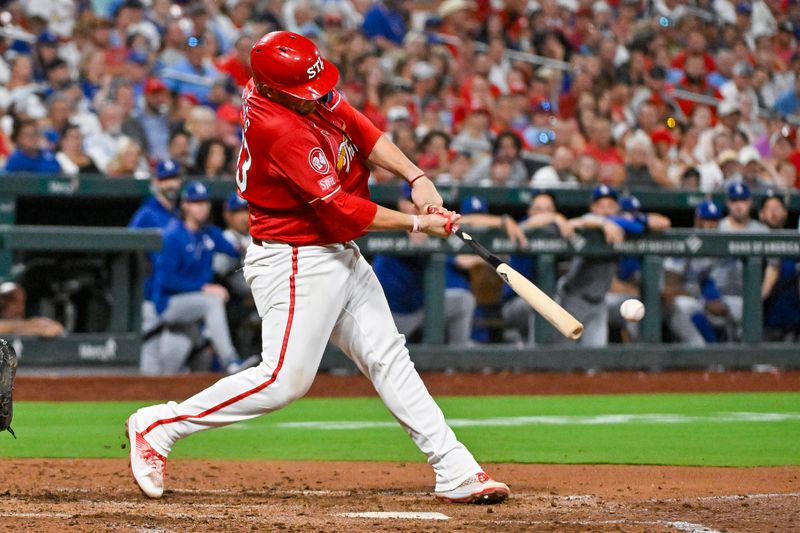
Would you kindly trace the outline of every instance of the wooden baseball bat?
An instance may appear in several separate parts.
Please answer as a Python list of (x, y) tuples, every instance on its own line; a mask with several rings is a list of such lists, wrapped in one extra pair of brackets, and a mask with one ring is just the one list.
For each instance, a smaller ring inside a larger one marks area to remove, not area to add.
[(506, 284), (561, 333), (568, 338), (575, 340), (580, 338), (584, 329), (583, 325), (568, 312), (534, 284), (471, 237), (468, 233), (464, 232), (459, 228), (455, 228), (453, 232), (466, 243), (483, 259), (493, 267)]

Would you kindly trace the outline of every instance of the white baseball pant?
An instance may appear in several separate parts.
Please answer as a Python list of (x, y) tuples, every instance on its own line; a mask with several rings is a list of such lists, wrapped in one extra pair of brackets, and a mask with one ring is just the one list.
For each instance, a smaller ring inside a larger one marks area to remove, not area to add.
[(222, 379), (212, 386), (181, 403), (172, 402), (140, 409), (136, 417), (147, 441), (160, 453), (167, 455), (176, 441), (198, 431), (246, 420), (278, 409), (303, 396), (311, 386), (328, 339), (341, 348), (370, 380), (393, 415), (428, 459), (436, 476), (436, 491), (445, 491), (457, 487), (464, 479), (481, 471), (471, 453), (459, 442), (413, 366), (402, 335), (398, 333), (378, 279), (354, 243), (295, 247), (277, 243), (250, 246), (246, 255), (244, 272), (262, 319), (263, 361), (260, 365)]

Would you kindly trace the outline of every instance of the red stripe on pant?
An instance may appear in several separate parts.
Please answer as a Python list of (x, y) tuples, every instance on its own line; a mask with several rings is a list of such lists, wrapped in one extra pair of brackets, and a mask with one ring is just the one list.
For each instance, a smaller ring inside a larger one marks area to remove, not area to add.
[(275, 381), (282, 366), (287, 347), (293, 320), (295, 305), (295, 280), (298, 270), (298, 247), (292, 247), (292, 272), (289, 279), (290, 285), (290, 300), (288, 317), (278, 362), (277, 365), (269, 379), (265, 382), (249, 390), (212, 407), (196, 415), (182, 415), (174, 418), (158, 420), (154, 422), (140, 434), (145, 435), (157, 427), (162, 425), (181, 421), (189, 419), (197, 419), (202, 418), (251, 395), (259, 392), (266, 388)]

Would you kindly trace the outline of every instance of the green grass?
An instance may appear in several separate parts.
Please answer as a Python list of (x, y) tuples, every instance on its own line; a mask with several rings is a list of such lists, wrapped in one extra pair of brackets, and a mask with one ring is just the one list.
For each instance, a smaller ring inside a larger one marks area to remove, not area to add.
[[(752, 394), (691, 394), (592, 396), (439, 397), (438, 401), (460, 438), (482, 462), (559, 463), (601, 463), (740, 466), (800, 465), (800, 393), (760, 393)], [(305, 399), (275, 413), (240, 424), (197, 434), (177, 444), (172, 458), (283, 459), (421, 461), (425, 460), (377, 398), (349, 399)], [(128, 414), (146, 403), (132, 402), (81, 403), (73, 402), (17, 402), (13, 426), (19, 438), (15, 440), (6, 434), (0, 435), (0, 457), (126, 457), (123, 422)], [(300, 427), (284, 427), (280, 424), (309, 421), (344, 421), (383, 422), (379, 427), (343, 430)], [(617, 415), (681, 415), (682, 420), (671, 423), (655, 420), (635, 420), (624, 423), (590, 423), (578, 417)], [(511, 418), (504, 422), (515, 422), (514, 417), (553, 417), (516, 425), (475, 425), (475, 419)], [(779, 420), (764, 420), (764, 415), (755, 416), (761, 420), (731, 420), (733, 413), (780, 413)]]

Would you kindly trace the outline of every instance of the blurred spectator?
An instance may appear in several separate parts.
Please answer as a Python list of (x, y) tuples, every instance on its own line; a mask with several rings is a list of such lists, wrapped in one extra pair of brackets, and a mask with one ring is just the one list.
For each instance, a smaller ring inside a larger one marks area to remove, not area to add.
[[(752, 86), (752, 78), (754, 74), (754, 70), (752, 64), (747, 61), (740, 61), (733, 66), (732, 73), (732, 79), (721, 85), (719, 91), (724, 101), (730, 102), (736, 105), (740, 102), (740, 97), (746, 95), (750, 98), (751, 102), (757, 102), (758, 98)], [(753, 112), (758, 111), (753, 108)]]
[(800, 76), (795, 71), (795, 79), (794, 86), (780, 95), (775, 102), (774, 107), (777, 111), (783, 115), (790, 115), (800, 113)]
[(628, 138), (625, 144), (626, 152), (625, 177), (624, 185), (634, 188), (652, 188), (658, 186), (668, 188), (673, 186), (666, 174), (666, 169), (660, 161), (656, 158), (651, 140), (647, 135), (638, 132)]
[(231, 340), (224, 304), (230, 296), (226, 288), (212, 282), (213, 273), (212, 263), (214, 252), (222, 252), (238, 259), (239, 251), (222, 236), (222, 230), (207, 223), (210, 213), (210, 202), (207, 187), (202, 183), (194, 181), (186, 184), (181, 194), (181, 218), (170, 221), (165, 229), (162, 249), (157, 259), (153, 287), (154, 300), (159, 322), (164, 327), (160, 334), (158, 353), (153, 361), (142, 362), (142, 372), (150, 374), (168, 374), (178, 372), (186, 363), (193, 346), (193, 336), (174, 332), (200, 321), (208, 331), (208, 337), (223, 368), (230, 372), (241, 370), (241, 361)]
[(469, 153), (472, 159), (473, 165), (477, 165), (482, 159), (491, 157), (492, 145), (492, 141), (489, 128), (490, 120), (490, 109), (484, 104), (480, 103), (476, 103), (471, 105), (462, 125), (462, 129), (452, 140), (451, 146), (454, 150)]
[(82, 147), (83, 141), (79, 126), (69, 124), (61, 131), (57, 151), (55, 158), (59, 165), (62, 173), (72, 176), (82, 174), (100, 174), (100, 171), (89, 156), (85, 153)]
[(776, 169), (776, 174), (775, 185), (777, 189), (784, 191), (797, 191), (797, 170), (792, 162), (785, 160), (780, 160)]
[(58, 60), (59, 42), (58, 36), (48, 30), (40, 33), (37, 39), (33, 55), (34, 63), (34, 76), (37, 81), (43, 81), (46, 77), (47, 66)]
[[(535, 190), (527, 210), (527, 215), (518, 225), (526, 232), (536, 230), (536, 235), (571, 237), (574, 230), (565, 217), (557, 211), (555, 199), (552, 193), (539, 190)], [(504, 338), (508, 341), (533, 343), (533, 335), (530, 327), (535, 317), (533, 309), (508, 286), (504, 286), (502, 293), (502, 304), (501, 315), (507, 326)], [(535, 257), (530, 255), (512, 255), (509, 261), (510, 266), (529, 279), (535, 281), (536, 276)]]
[(570, 149), (563, 146), (556, 148), (549, 164), (535, 171), (530, 182), (530, 186), (538, 189), (559, 188), (574, 188), (578, 186), (578, 180), (572, 172), (572, 168), (574, 163), (574, 155)]
[(728, 216), (722, 219), (719, 225), (720, 232), (759, 232), (768, 229), (763, 224), (751, 218), (750, 213), (752, 205), (751, 192), (749, 186), (744, 183), (732, 183), (727, 188), (727, 200)]
[[(604, 304), (604, 298), (610, 287), (617, 267), (617, 260), (613, 258), (589, 258), (577, 256), (570, 261), (569, 271), (558, 280), (557, 301), (584, 325), (584, 332), (578, 344), (587, 347), (605, 347), (608, 341), (608, 317), (607, 308)], [(641, 222), (621, 217), (617, 191), (605, 184), (593, 188), (590, 206), (590, 212), (578, 218), (571, 219), (569, 223), (572, 229), (601, 229), (608, 244), (622, 242), (627, 234), (641, 234), (645, 229)]]
[(681, 177), (681, 190), (695, 191), (699, 189), (700, 179), (700, 174), (695, 167), (688, 167), (683, 173)]
[(216, 115), (211, 107), (203, 106), (199, 106), (192, 108), (184, 124), (184, 128), (189, 135), (189, 152), (191, 160), (195, 162), (200, 145), (206, 141), (216, 137), (219, 130), (219, 125), (217, 121)]
[[(232, 274), (238, 274), (243, 284), (244, 282), (241, 272), (235, 272), (240, 266), (247, 248), (252, 241), (249, 232), (249, 216), (247, 200), (242, 199), (235, 190), (226, 197), (223, 208), (226, 229), (223, 231), (223, 235), (239, 252), (239, 257), (233, 257), (227, 254), (216, 254), (213, 263), (215, 273), (222, 278), (226, 278)], [(251, 293), (248, 288), (237, 281), (243, 288), (241, 295), (245, 296)]]
[[(667, 257), (664, 261), (664, 287), (662, 296), (665, 310), (665, 323), (671, 336), (678, 342), (697, 347), (703, 346), (708, 342), (717, 342), (718, 336), (708, 317), (713, 313), (721, 313), (723, 308), (719, 298), (719, 292), (710, 274), (717, 260), (707, 258)], [(717, 230), (722, 214), (721, 209), (712, 200), (707, 200), (696, 206), (694, 227), (703, 230)]]
[(203, 104), (207, 103), (210, 89), (214, 80), (221, 75), (209, 57), (213, 51), (209, 49), (208, 38), (201, 35), (192, 35), (185, 40), (184, 57), (161, 72), (160, 77), (164, 78), (170, 90), (175, 93), (192, 97), (197, 102)]
[(57, 144), (62, 131), (70, 124), (70, 118), (73, 111), (73, 103), (70, 97), (65, 93), (55, 93), (48, 98), (47, 103), (48, 113), (46, 126), (40, 125), (45, 138), (51, 145)]
[[(637, 324), (626, 320), (621, 316), (620, 307), (623, 302), (630, 298), (640, 298), (641, 276), (641, 258), (634, 256), (621, 256), (618, 262), (618, 267), (608, 292), (605, 297), (605, 303), (608, 309), (609, 327), (614, 331), (618, 330), (623, 336), (622, 341), (637, 341), (639, 337), (639, 329)], [(630, 195), (621, 198), (619, 202), (622, 217), (628, 220), (637, 222), (643, 226), (645, 233), (665, 231), (671, 227), (671, 220), (665, 215), (654, 212), (644, 212), (640, 200), (635, 196)]]
[(137, 104), (135, 90), (133, 86), (125, 84), (119, 84), (114, 87), (110, 95), (111, 99), (120, 106), (124, 118), (121, 128), (121, 132), (127, 137), (136, 142), (139, 146), (143, 148), (147, 147), (147, 140), (146, 133), (143, 126), (135, 117), (137, 110)]
[(108, 171), (108, 166), (112, 159), (120, 153), (124, 141), (128, 139), (122, 132), (122, 124), (124, 120), (122, 109), (117, 103), (107, 102), (100, 106), (98, 113), (100, 128), (98, 132), (88, 135), (85, 139), (86, 152), (92, 159), (97, 167), (104, 173)]
[(108, 163), (106, 169), (106, 175), (111, 178), (130, 178), (145, 179), (149, 177), (149, 172), (146, 162), (143, 157), (142, 149), (137, 142), (129, 138), (125, 137), (120, 144), (117, 152)]
[[(178, 162), (171, 160), (159, 161), (150, 183), (151, 196), (137, 209), (128, 225), (132, 229), (153, 229), (164, 230), (170, 222), (178, 217), (178, 204), (182, 181), (182, 168)], [(155, 367), (160, 344), (158, 328), (158, 315), (155, 305), (154, 282), (154, 272), (158, 259), (158, 252), (147, 253), (148, 265), (147, 275), (144, 281), (144, 290), (142, 312), (142, 323), (143, 341), (140, 362), (140, 367), (143, 372)]]
[[(710, 65), (707, 57), (704, 53), (696, 52), (686, 56), (683, 66), (683, 76), (677, 87), (682, 90), (704, 96), (720, 99), (721, 96), (718, 90), (708, 83), (707, 76), (713, 68), (713, 58)], [(677, 102), (685, 116), (691, 116), (698, 105), (703, 105), (689, 99), (678, 97)]]
[(218, 139), (211, 138), (204, 141), (199, 145), (196, 158), (196, 163), (191, 172), (192, 175), (200, 176), (204, 179), (215, 180), (223, 179), (231, 175), (231, 164), (233, 155), (231, 149)]
[[(711, 322), (717, 327), (723, 330), (727, 339), (731, 341), (740, 339), (743, 311), (743, 266), (740, 258), (730, 257), (717, 261), (711, 271), (710, 276), (718, 290), (717, 303), (713, 309), (709, 307)], [(752, 206), (751, 191), (745, 183), (733, 183), (727, 187), (727, 200), (728, 216), (722, 219), (719, 224), (719, 232), (768, 232), (768, 227), (750, 217), (750, 210)], [(707, 297), (710, 301), (714, 299)]]
[(249, 214), (247, 202), (234, 191), (224, 200), (223, 213), (226, 228), (222, 235), (240, 252), (238, 259), (223, 253), (215, 253), (213, 260), (213, 269), (216, 277), (228, 290), (230, 297), (227, 307), (228, 320), (238, 353), (250, 353), (260, 351), (260, 340), (261, 323), (250, 288), (245, 279), (241, 267), (248, 247), (252, 241), (249, 231)]
[(0, 335), (7, 336), (31, 336), (54, 337), (63, 335), (64, 329), (60, 323), (49, 318), (43, 317), (35, 317), (27, 318), (25, 313), (27, 296), (24, 288), (13, 282), (1, 282), (0, 287)]
[[(522, 142), (518, 135), (511, 131), (504, 131), (499, 133), (492, 143), (492, 150), (491, 157), (484, 157), (474, 164), (464, 178), (465, 183), (484, 186), (497, 186), (518, 187), (528, 185), (530, 178), (530, 174), (528, 168), (522, 158)], [(502, 174), (498, 168), (498, 164), (502, 166)]]
[(439, 175), (447, 172), (451, 158), (451, 152), (449, 151), (450, 141), (450, 136), (442, 130), (431, 130), (422, 139), (419, 144), (419, 149), (417, 157), (417, 163), (421, 169), (425, 171), (430, 178), (436, 180)]
[(143, 104), (141, 110), (131, 117), (128, 121), (135, 121), (140, 129), (144, 132), (147, 154), (151, 159), (158, 160), (166, 159), (169, 155), (168, 151), (169, 135), (170, 126), (168, 116), (171, 98), (166, 84), (158, 78), (150, 77), (143, 84)]
[(177, 162), (184, 168), (189, 168), (192, 166), (189, 163), (191, 154), (190, 149), (190, 136), (184, 129), (177, 129), (171, 133), (168, 146), (169, 158)]
[(752, 146), (747, 145), (740, 149), (737, 160), (741, 168), (741, 174), (727, 177), (723, 185), (727, 187), (732, 184), (741, 182), (745, 184), (751, 189), (757, 191), (764, 190), (772, 186), (771, 176), (768, 176), (765, 168), (761, 162), (761, 157), (757, 150)]
[(554, 116), (555, 109), (549, 100), (544, 100), (532, 106), (532, 115), (531, 124), (524, 129), (522, 134), (528, 146), (535, 147), (545, 146), (552, 143), (556, 140), (555, 134), (553, 130)]
[(605, 183), (612, 183), (621, 184), (624, 178), (624, 160), (622, 155), (619, 150), (615, 145), (612, 135), (611, 126), (609, 120), (597, 117), (589, 127), (589, 141), (586, 146), (585, 153), (599, 163), (598, 178)]
[(471, 160), (469, 154), (465, 152), (454, 152), (447, 171), (438, 175), (436, 179), (436, 186), (449, 185), (456, 185), (462, 183), (467, 173), (471, 167)]
[[(221, 73), (226, 74), (234, 81), (239, 88), (243, 88), (251, 76), (250, 57), (250, 48), (254, 42), (254, 38), (248, 34), (243, 34), (237, 38), (234, 48), (225, 56), (219, 59), (216, 63), (216, 67)], [(249, 6), (252, 10), (252, 2), (249, 0), (234, 0), (235, 9), (241, 6)]]
[[(768, 341), (797, 342), (800, 338), (800, 293), (797, 289), (800, 278), (800, 262), (795, 258), (783, 258), (768, 261), (764, 273), (762, 288), (762, 297), (764, 301), (764, 340)], [(783, 197), (769, 189), (761, 205), (759, 212), (759, 220), (771, 229), (785, 229), (788, 214)]]
[(584, 155), (579, 156), (576, 171), (576, 175), (579, 185), (584, 187), (593, 185), (598, 182), (599, 174), (599, 166), (597, 161), (589, 155), (584, 154)]
[(56, 174), (61, 172), (61, 168), (52, 153), (42, 147), (45, 143), (44, 139), (39, 130), (35, 120), (15, 121), (11, 139), (16, 148), (7, 159), (5, 167), (5, 172), (21, 172), (25, 173)]
[(373, 2), (371, 7), (364, 14), (363, 29), (365, 36), (374, 39), (379, 48), (390, 48), (402, 44), (406, 31), (406, 14), (403, 10), (403, 2), (395, 0), (383, 0)]

